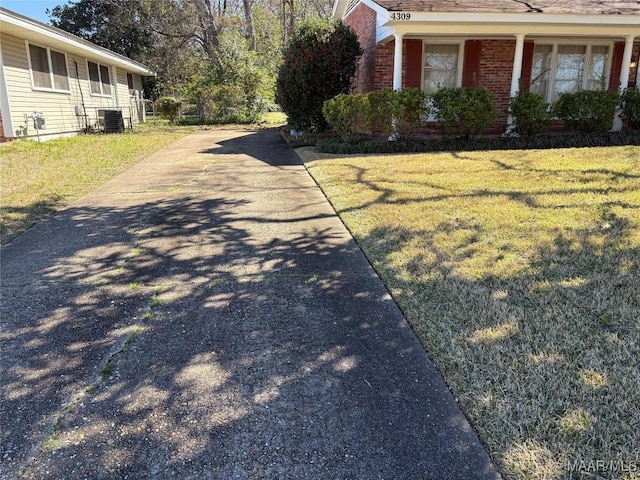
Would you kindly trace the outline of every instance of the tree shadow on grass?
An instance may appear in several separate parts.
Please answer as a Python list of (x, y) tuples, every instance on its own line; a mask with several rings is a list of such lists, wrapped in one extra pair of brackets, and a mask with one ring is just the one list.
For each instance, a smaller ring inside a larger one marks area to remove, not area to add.
[(26, 206), (4, 206), (0, 207), (0, 235), (1, 245), (5, 245), (22, 233), (34, 225), (48, 217), (63, 205), (64, 198), (59, 195), (53, 195), (44, 200), (36, 202)]
[[(459, 258), (439, 245), (440, 228), (428, 231), (409, 230), (401, 227), (377, 229), (358, 241), (371, 259), (415, 330), (505, 473), (516, 477), (545, 474), (545, 478), (568, 478), (570, 463), (597, 458), (607, 462), (632, 462), (638, 458), (640, 405), (638, 399), (640, 344), (640, 248), (637, 242), (637, 224), (604, 206), (599, 223), (595, 227), (559, 232), (547, 243), (541, 243), (532, 255), (525, 270), (509, 275), (486, 274), (472, 280), (459, 272)], [(476, 231), (459, 250), (469, 251), (472, 256), (486, 253), (478, 239), (484, 235), (481, 224), (463, 226)], [(425, 248), (397, 266), (397, 252), (418, 241)], [(598, 468), (601, 475), (610, 474), (606, 465)]]
[(257, 208), (231, 187), (205, 195), (174, 195), (133, 205), (75, 206), (61, 211), (3, 249), (2, 360), (2, 475), (30, 478), (369, 478), (376, 476), (387, 478), (495, 478), (493, 468), (453, 402), (439, 400), (449, 394), (384, 289), (375, 278), (353, 242), (324, 213), (310, 214), (304, 208), (318, 199), (314, 197), (290, 206), (279, 205), (275, 193), (274, 209)]

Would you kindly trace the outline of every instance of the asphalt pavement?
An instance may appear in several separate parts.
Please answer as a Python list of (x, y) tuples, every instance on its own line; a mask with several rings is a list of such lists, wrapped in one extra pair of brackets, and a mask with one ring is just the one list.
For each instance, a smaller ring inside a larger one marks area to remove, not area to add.
[(493, 479), (500, 478), (484, 447), (373, 269), (293, 151), (273, 130), (215, 130), (200, 131), (169, 145), (14, 240), (1, 250), (0, 362), (1, 394), (0, 479)]

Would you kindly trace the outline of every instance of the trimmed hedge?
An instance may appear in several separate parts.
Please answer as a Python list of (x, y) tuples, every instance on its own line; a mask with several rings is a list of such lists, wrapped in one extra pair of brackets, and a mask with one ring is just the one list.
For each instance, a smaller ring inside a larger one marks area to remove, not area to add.
[(549, 110), (549, 106), (540, 95), (530, 92), (525, 92), (512, 97), (510, 102), (509, 113), (512, 116), (515, 123), (515, 130), (519, 135), (526, 136), (536, 135), (547, 132), (554, 122), (554, 120)]
[(623, 115), (628, 121), (631, 128), (640, 129), (640, 90), (629, 90), (627, 89), (622, 96)]
[(446, 135), (457, 135), (466, 138), (473, 138), (482, 133), (492, 125), (497, 117), (497, 110), (494, 95), (481, 87), (457, 87), (455, 88), (442, 88), (432, 95), (431, 100), (435, 117)]
[(369, 128), (371, 113), (371, 109), (368, 96), (363, 94), (340, 94), (331, 99), (324, 102), (322, 112), (326, 121), (336, 134), (345, 142), (351, 143), (356, 142), (365, 135), (369, 133)]
[(612, 126), (615, 112), (621, 100), (619, 93), (606, 90), (585, 90), (572, 93), (563, 93), (553, 106), (553, 113), (560, 119), (570, 128), (576, 129), (584, 133), (598, 132), (602, 132), (610, 130)]
[(334, 139), (321, 142), (317, 145), (318, 150), (325, 153), (340, 154), (362, 154), (407, 153), (457, 151), (511, 150), (567, 148), (640, 145), (640, 131), (624, 131), (622, 132), (607, 132), (587, 134), (555, 134), (524, 137), (504, 137), (467, 139), (450, 137), (438, 139), (418, 141), (400, 141), (390, 142), (386, 140), (367, 140), (354, 144), (346, 144)]

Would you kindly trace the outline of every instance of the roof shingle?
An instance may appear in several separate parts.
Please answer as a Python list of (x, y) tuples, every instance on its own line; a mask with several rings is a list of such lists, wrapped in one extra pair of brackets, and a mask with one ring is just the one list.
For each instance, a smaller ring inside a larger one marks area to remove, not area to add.
[(373, 0), (388, 11), (450, 12), (493, 13), (532, 13), (565, 14), (640, 14), (640, 0)]

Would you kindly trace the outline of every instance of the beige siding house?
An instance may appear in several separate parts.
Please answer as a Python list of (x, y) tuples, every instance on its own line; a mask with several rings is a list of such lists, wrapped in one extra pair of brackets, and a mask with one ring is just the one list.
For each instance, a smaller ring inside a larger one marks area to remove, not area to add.
[(96, 130), (116, 131), (145, 121), (142, 77), (155, 75), (148, 67), (61, 30), (0, 7), (0, 140), (22, 138), (45, 139), (74, 134), (78, 132)]

